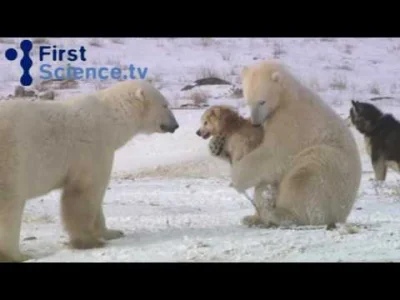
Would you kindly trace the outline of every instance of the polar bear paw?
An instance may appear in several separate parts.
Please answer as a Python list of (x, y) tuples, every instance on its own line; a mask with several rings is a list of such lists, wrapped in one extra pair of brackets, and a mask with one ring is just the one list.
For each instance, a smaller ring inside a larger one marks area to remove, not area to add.
[(124, 235), (123, 231), (119, 230), (111, 229), (107, 229), (103, 234), (103, 238), (106, 240), (111, 240), (118, 239), (124, 236)]
[(104, 240), (96, 238), (74, 238), (76, 239), (72, 239), (69, 244), (74, 249), (83, 250), (90, 249), (101, 248), (105, 247), (106, 243)]
[(8, 255), (0, 251), (0, 262), (24, 262), (33, 259), (33, 256), (23, 253), (19, 252), (15, 254), (11, 255)]
[(261, 226), (262, 224), (260, 217), (256, 214), (257, 215), (250, 215), (243, 217), (241, 221), (242, 225), (249, 227), (257, 226)]

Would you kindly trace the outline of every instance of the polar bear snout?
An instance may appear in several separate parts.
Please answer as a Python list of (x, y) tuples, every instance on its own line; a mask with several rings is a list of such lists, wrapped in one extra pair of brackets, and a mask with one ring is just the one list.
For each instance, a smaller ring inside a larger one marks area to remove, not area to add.
[(174, 133), (179, 127), (179, 125), (175, 118), (171, 112), (168, 122), (162, 123), (161, 123), (160, 127), (162, 131), (170, 133)]
[(162, 118), (159, 126), (161, 131), (167, 133), (174, 133), (179, 127), (179, 125), (174, 115), (171, 110), (167, 109), (166, 114), (164, 114)]
[(251, 112), (251, 121), (253, 126), (255, 127), (259, 127), (264, 122), (265, 118), (263, 116), (262, 112), (258, 109), (253, 109)]
[(179, 126), (175, 121), (175, 123), (167, 125), (161, 124), (160, 127), (162, 131), (170, 133), (174, 133), (179, 127)]
[(268, 109), (267, 104), (266, 106), (265, 101), (260, 101), (260, 102), (255, 105), (255, 106), (251, 108), (251, 122), (254, 127), (258, 127), (263, 125), (263, 123), (267, 120), (269, 112)]

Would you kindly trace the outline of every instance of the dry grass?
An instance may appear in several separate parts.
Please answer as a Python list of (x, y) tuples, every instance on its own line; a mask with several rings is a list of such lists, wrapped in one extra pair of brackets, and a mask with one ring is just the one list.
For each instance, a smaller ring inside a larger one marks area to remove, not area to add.
[(310, 78), (309, 84), (310, 88), (315, 91), (318, 92), (323, 92), (324, 90), (320, 84), (319, 80), (316, 78), (312, 78), (311, 80)]
[(341, 98), (335, 98), (331, 101), (331, 105), (337, 107), (339, 107), (343, 105), (343, 99)]
[(232, 56), (231, 52), (227, 51), (225, 52), (221, 52), (221, 56), (224, 61), (230, 61)]
[(32, 41), (33, 44), (48, 44), (50, 43), (49, 39), (45, 38), (33, 38)]
[(93, 59), (92, 61), (91, 59), (91, 64), (94, 66), (102, 65), (101, 61), (98, 59)]
[(48, 214), (46, 214), (39, 216), (34, 216), (29, 214), (25, 214), (23, 221), (27, 223), (46, 223), (46, 224), (50, 223), (54, 223), (55, 221), (54, 217)]
[(14, 44), (16, 43), (15, 39), (9, 38), (0, 38), (0, 43), (5, 44)]
[(125, 64), (118, 63), (117, 66), (118, 68), (124, 71), (129, 69), (129, 65)]
[(323, 42), (334, 42), (337, 40), (334, 38), (320, 38), (320, 41)]
[[(129, 69), (129, 65), (125, 64), (122, 64), (119, 59), (113, 58), (108, 58), (105, 64), (114, 67), (116, 67), (122, 70), (127, 70)], [(100, 62), (98, 61), (96, 61), (96, 65), (100, 65)]]
[(158, 89), (162, 89), (164, 87), (163, 78), (162, 80), (162, 75), (158, 73), (154, 73), (151, 75), (146, 77), (147, 82), (148, 81)]
[(215, 42), (216, 41), (212, 38), (200, 38), (199, 42), (201, 46), (206, 47), (212, 46)]
[(371, 60), (369, 61), (373, 64), (379, 64), (383, 62), (380, 60)]
[(395, 44), (397, 45), (394, 45), (389, 48), (388, 47), (388, 52), (391, 53), (395, 53), (400, 52), (400, 44)]
[(241, 69), (236, 66), (232, 66), (229, 71), (228, 74), (228, 75), (233, 76), (237, 76), (241, 75), (239, 74), (240, 72), (239, 70)]
[(79, 83), (77, 80), (71, 79), (65, 79), (61, 80), (56, 80), (58, 81), (50, 80), (45, 80), (37, 81), (34, 85), (35, 90), (39, 91), (37, 92), (42, 92), (50, 90), (57, 90), (74, 89), (79, 87)]
[(160, 48), (164, 48), (165, 46), (165, 40), (160, 38), (158, 39), (156, 39), (156, 46)]
[(106, 65), (116, 66), (120, 64), (119, 60), (112, 58), (108, 58), (106, 61)]
[(208, 103), (208, 99), (210, 96), (210, 94), (204, 91), (198, 91), (191, 93), (190, 98), (193, 102), (194, 106), (195, 105), (201, 106)]
[(95, 39), (91, 39), (89, 42), (89, 45), (95, 47), (102, 47), (102, 44), (100, 40), (96, 38), (93, 38)]
[(391, 83), (390, 90), (391, 95), (392, 94), (396, 94), (397, 90), (397, 85), (398, 84), (394, 83), (392, 85)]
[(380, 95), (381, 93), (380, 94), (380, 89), (378, 84), (374, 83), (375, 84), (371, 84), (369, 88), (369, 92), (374, 95)]
[(350, 66), (346, 64), (342, 64), (344, 65), (340, 65), (336, 67), (336, 69), (348, 71), (353, 71), (353, 68)]
[(332, 81), (329, 86), (330, 86), (331, 89), (336, 90), (346, 90), (348, 86), (345, 78), (340, 76), (337, 76), (333, 78)]
[(201, 79), (205, 78), (214, 77), (219, 78), (224, 80), (226, 79), (226, 75), (221, 73), (216, 70), (209, 67), (201, 67), (196, 75), (196, 79)]
[(11, 82), (15, 81), (19, 81), (20, 77), (21, 76), (17, 73), (12, 72), (8, 72), (4, 75), (3, 79), (7, 82), (7, 81)]
[(233, 89), (232, 87), (231, 93), (231, 97), (234, 98), (243, 98), (244, 94), (243, 96), (243, 90), (240, 88), (234, 87)]
[(97, 90), (102, 90), (107, 88), (108, 87), (107, 83), (106, 83), (102, 81), (97, 81), (95, 82), (94, 83), (94, 88), (97, 92)]
[(345, 47), (344, 52), (349, 55), (351, 55), (353, 52), (354, 46), (350, 44), (346, 44)]
[(286, 54), (286, 51), (284, 49), (282, 44), (277, 42), (275, 42), (273, 46), (273, 56), (275, 59), (279, 59), (282, 55)]
[(373, 188), (377, 196), (382, 196), (389, 197), (395, 202), (399, 202), (400, 200), (400, 180), (397, 179), (395, 184), (388, 183), (384, 182), (383, 183), (379, 182), (375, 182), (373, 185)]
[(110, 39), (112, 43), (117, 44), (124, 44), (124, 40), (121, 38), (112, 38)]

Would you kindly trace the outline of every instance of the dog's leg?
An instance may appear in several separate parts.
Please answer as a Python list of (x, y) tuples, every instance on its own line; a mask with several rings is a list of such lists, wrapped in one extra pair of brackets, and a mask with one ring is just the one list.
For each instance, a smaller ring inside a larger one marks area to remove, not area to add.
[(387, 172), (387, 167), (386, 163), (385, 158), (381, 153), (377, 147), (376, 145), (372, 145), (371, 154), (371, 160), (373, 167), (375, 175), (375, 179), (378, 181), (385, 181)]

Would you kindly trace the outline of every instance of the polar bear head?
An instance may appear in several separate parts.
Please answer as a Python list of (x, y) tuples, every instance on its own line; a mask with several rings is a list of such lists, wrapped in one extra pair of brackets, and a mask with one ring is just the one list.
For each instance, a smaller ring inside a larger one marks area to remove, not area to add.
[(274, 60), (266, 61), (251, 66), (247, 66), (243, 68), (241, 75), (243, 86), (243, 91), (244, 97), (251, 110), (251, 120), (254, 126), (261, 126), (278, 108), (284, 104), (286, 95), (285, 91), (288, 83), (287, 80), (289, 74), (280, 63)]
[(170, 109), (168, 103), (166, 99), (159, 90), (154, 87), (147, 81), (142, 81), (139, 87), (135, 91), (135, 96), (136, 100), (140, 102), (141, 108), (141, 131), (144, 133), (151, 133), (155, 132), (160, 133), (173, 133), (180, 127), (174, 115)]
[(116, 112), (116, 117), (123, 123), (125, 127), (129, 128), (133, 131), (144, 134), (161, 133), (173, 133), (180, 127), (170, 108), (169, 110), (168, 102), (158, 89), (145, 80), (130, 80), (122, 82), (116, 84), (107, 89), (100, 91), (100, 97), (106, 101)]

